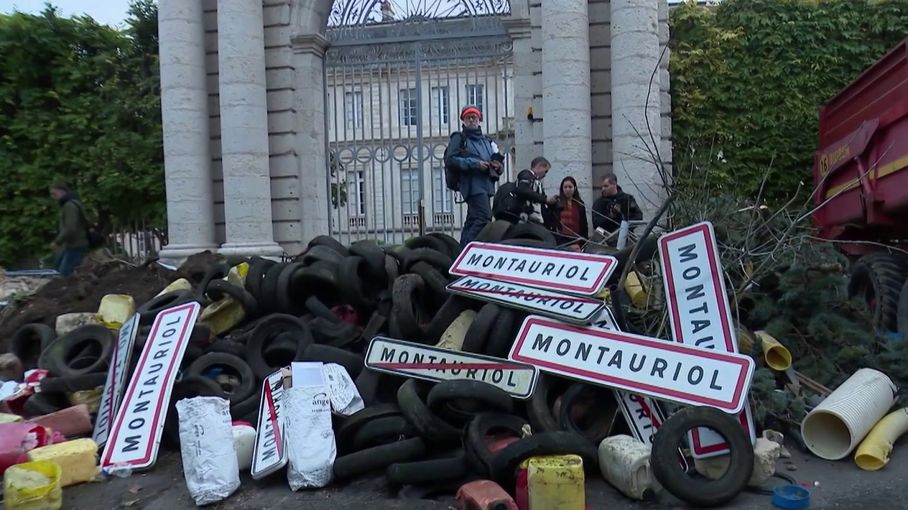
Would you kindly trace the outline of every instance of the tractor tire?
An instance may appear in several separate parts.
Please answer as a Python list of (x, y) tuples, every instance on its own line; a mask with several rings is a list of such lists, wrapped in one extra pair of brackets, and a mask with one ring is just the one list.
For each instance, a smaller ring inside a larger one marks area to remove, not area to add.
[(866, 305), (870, 314), (873, 326), (880, 331), (896, 331), (898, 326), (898, 313), (901, 290), (908, 276), (908, 264), (905, 257), (892, 254), (880, 253), (874, 253), (860, 258), (853, 266), (847, 288), (848, 297)]

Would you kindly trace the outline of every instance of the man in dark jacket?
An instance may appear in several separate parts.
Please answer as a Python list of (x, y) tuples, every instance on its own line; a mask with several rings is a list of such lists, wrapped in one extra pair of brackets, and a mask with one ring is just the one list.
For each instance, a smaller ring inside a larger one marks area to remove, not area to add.
[(557, 197), (547, 197), (541, 182), (551, 167), (549, 161), (543, 157), (536, 157), (532, 161), (529, 169), (525, 169), (518, 173), (516, 182), (502, 185), (495, 196), (493, 210), (496, 219), (503, 219), (515, 224), (521, 220), (521, 216), (525, 215), (524, 221), (542, 224), (547, 222), (547, 206), (554, 204)]
[(461, 136), (465, 137), (462, 151), (460, 145), (462, 137), (452, 136), (447, 151), (446, 167), (456, 168), (460, 173), (458, 181), (458, 189), (467, 204), (467, 215), (464, 222), (460, 243), (463, 248), (477, 237), (479, 233), (491, 220), (492, 215), (490, 197), (494, 195), (494, 184), (498, 179), (502, 170), (501, 158), (491, 140), (483, 134), (480, 125), (482, 121), (482, 112), (476, 106), (467, 106), (462, 109), (460, 117), (462, 124)]
[(643, 219), (642, 212), (639, 208), (633, 196), (624, 192), (617, 182), (617, 177), (613, 174), (606, 174), (602, 182), (602, 196), (596, 200), (593, 206), (593, 222), (594, 228), (603, 228), (607, 233), (611, 233), (618, 229), (623, 220), (633, 221)]
[(89, 251), (88, 224), (81, 205), (75, 198), (74, 194), (65, 184), (55, 183), (49, 187), (50, 196), (60, 205), (61, 211), (59, 221), (58, 234), (51, 244), (51, 248), (57, 251), (56, 256), (56, 269), (62, 276), (69, 276)]

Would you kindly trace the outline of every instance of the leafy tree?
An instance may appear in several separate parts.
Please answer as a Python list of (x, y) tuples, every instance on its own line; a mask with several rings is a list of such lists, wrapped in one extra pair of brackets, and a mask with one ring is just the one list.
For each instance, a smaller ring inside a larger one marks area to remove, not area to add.
[(726, 0), (717, 6), (708, 8), (689, 3), (672, 10), (671, 72), (675, 166), (679, 173), (679, 185), (707, 185), (714, 190), (754, 197), (767, 169), (773, 169), (764, 194), (775, 203), (793, 194), (801, 181), (811, 190), (811, 164), (817, 143), (818, 108), (908, 34), (908, 11), (903, 0)]
[(57, 208), (47, 196), (47, 186), (58, 179), (70, 183), (104, 229), (143, 218), (153, 225), (163, 223), (164, 211), (163, 159), (158, 78), (156, 6), (149, 0), (138, 0), (130, 7), (129, 27), (124, 33), (97, 23), (89, 17), (61, 18), (51, 5), (38, 15), (19, 13), (0, 15), (0, 173), (5, 178), (0, 193), (0, 266), (35, 260), (47, 252), (47, 244), (56, 229)]

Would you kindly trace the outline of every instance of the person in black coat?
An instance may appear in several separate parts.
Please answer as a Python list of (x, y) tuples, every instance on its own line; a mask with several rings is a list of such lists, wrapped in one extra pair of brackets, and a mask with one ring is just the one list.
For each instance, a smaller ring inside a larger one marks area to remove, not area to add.
[(602, 196), (596, 200), (593, 206), (593, 222), (594, 228), (603, 228), (607, 233), (611, 233), (618, 229), (623, 220), (633, 221), (642, 220), (643, 215), (633, 196), (624, 192), (617, 182), (617, 177), (613, 174), (606, 174), (602, 182)]
[(555, 205), (550, 208), (550, 220), (547, 222), (554, 233), (559, 246), (565, 247), (574, 251), (580, 251), (589, 235), (589, 228), (585, 204), (579, 193), (576, 180), (571, 176), (566, 176), (561, 183)]

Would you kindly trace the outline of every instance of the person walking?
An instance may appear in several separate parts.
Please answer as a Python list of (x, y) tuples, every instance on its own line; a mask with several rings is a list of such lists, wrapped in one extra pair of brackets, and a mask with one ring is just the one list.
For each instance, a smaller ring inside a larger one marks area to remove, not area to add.
[(445, 164), (446, 170), (450, 169), (457, 174), (457, 189), (467, 204), (467, 213), (462, 230), (460, 243), (463, 248), (476, 238), (479, 233), (492, 219), (490, 197), (494, 195), (495, 185), (502, 171), (503, 158), (498, 152), (494, 143), (481, 132), (482, 112), (475, 106), (466, 106), (461, 111), (462, 130), (452, 134), (446, 151)]
[(585, 204), (578, 191), (576, 180), (571, 176), (567, 176), (561, 182), (555, 205), (553, 207), (553, 217), (555, 224), (553, 229), (558, 245), (574, 251), (580, 251), (589, 235), (589, 228)]
[(60, 207), (58, 234), (51, 243), (51, 247), (55, 252), (55, 262), (56, 270), (63, 276), (69, 276), (80, 264), (89, 250), (88, 223), (82, 207), (69, 187), (62, 183), (54, 183), (49, 188), (50, 197), (56, 201)]

